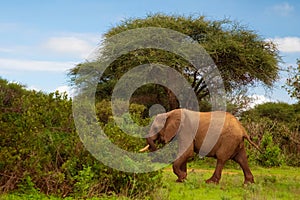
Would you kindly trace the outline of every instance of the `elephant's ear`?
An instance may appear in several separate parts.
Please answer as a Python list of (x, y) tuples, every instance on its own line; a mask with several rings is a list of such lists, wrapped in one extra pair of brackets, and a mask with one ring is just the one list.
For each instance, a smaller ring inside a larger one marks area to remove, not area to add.
[(156, 130), (155, 134), (160, 131), (165, 127), (166, 121), (168, 117), (168, 113), (164, 113), (162, 114), (158, 114), (155, 118), (153, 124), (151, 128), (155, 127), (156, 128), (155, 132)]
[(166, 120), (165, 128), (163, 132), (163, 136), (165, 143), (167, 143), (174, 138), (181, 127), (183, 125), (180, 123), (184, 121), (183, 117), (182, 112), (179, 108), (178, 110), (175, 110), (168, 113), (167, 122)]

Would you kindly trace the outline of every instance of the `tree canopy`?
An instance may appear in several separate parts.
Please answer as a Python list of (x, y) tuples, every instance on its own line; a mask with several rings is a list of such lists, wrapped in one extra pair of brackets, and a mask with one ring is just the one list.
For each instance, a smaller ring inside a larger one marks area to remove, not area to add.
[[(278, 77), (279, 66), (280, 58), (279, 53), (276, 47), (271, 41), (267, 41), (255, 32), (237, 22), (226, 19), (220, 20), (210, 20), (202, 16), (170, 16), (162, 14), (150, 15), (143, 19), (128, 19), (123, 21), (116, 26), (107, 31), (104, 36), (104, 41), (101, 53), (103, 54), (112, 49), (107, 49), (105, 45), (105, 40), (109, 38), (125, 31), (139, 28), (152, 27), (158, 27), (170, 29), (177, 31), (186, 35), (202, 46), (210, 56), (218, 68), (222, 77), (224, 85), (226, 91), (231, 92), (241, 87), (248, 86), (252, 86), (256, 84), (261, 84), (265, 86), (271, 87)], [(133, 51), (119, 57), (106, 69), (99, 80), (97, 95), (100, 99), (105, 99), (111, 96), (114, 86), (122, 76), (131, 69), (142, 64), (160, 63), (175, 69), (189, 81), (195, 93), (200, 101), (209, 94), (208, 86), (201, 73), (196, 69), (187, 61), (181, 57), (172, 53), (156, 49), (146, 48)], [(158, 85), (148, 85), (138, 89), (132, 97), (133, 101), (138, 101), (142, 99), (141, 103), (145, 103), (145, 96), (148, 96), (147, 100), (149, 104), (159, 103), (167, 101), (167, 107), (174, 109), (177, 105), (173, 93), (166, 88)], [(78, 76), (78, 71), (79, 67), (83, 67), (86, 63), (81, 63), (70, 71), (71, 80), (74, 81)]]

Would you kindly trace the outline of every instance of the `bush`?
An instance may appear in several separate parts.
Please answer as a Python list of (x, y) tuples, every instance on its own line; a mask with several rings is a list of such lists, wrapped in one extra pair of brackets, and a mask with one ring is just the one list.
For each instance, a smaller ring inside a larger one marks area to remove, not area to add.
[[(130, 115), (126, 116), (122, 116), (122, 118), (126, 118), (124, 117), (130, 118), (136, 123), (139, 125), (145, 125), (149, 123), (149, 119), (147, 119), (146, 112), (147, 108), (143, 105), (135, 104), (133, 103), (129, 105), (129, 111)], [(98, 102), (96, 104), (96, 114), (100, 123), (103, 124), (107, 124), (110, 120), (110, 122), (114, 120), (115, 119), (112, 119), (113, 114), (112, 113), (112, 109), (111, 102), (105, 99)], [(114, 103), (115, 107), (115, 112), (120, 114), (122, 110), (127, 106), (125, 102), (120, 100)]]
[[(127, 195), (133, 197), (141, 196), (149, 194), (154, 188), (160, 185), (161, 178), (160, 172), (153, 172), (146, 174), (137, 174), (121, 172), (110, 168), (102, 164), (91, 155), (84, 147), (75, 130), (72, 114), (72, 101), (64, 94), (55, 93), (47, 94), (40, 92), (25, 90), (23, 86), (16, 84), (11, 84), (4, 80), (0, 79), (0, 175), (0, 193), (8, 192), (16, 190), (22, 193), (27, 190), (34, 191), (38, 191), (48, 194), (52, 194), (60, 196), (73, 196), (79, 198), (83, 198), (91, 196), (100, 196), (103, 194)], [(119, 130), (110, 123), (102, 126), (107, 130), (107, 134), (115, 141), (117, 145), (122, 143), (122, 148), (135, 150), (143, 146), (143, 143), (126, 138), (125, 135), (121, 137), (117, 137)]]
[[(283, 164), (281, 159), (285, 158), (284, 159), (285, 164), (292, 166), (300, 166), (300, 149), (299, 134), (298, 128), (300, 123), (297, 121), (299, 118), (299, 114), (297, 111), (297, 105), (290, 105), (283, 103), (268, 103), (259, 105), (252, 109), (243, 113), (241, 120), (247, 130), (249, 134), (256, 143), (260, 144), (261, 148), (265, 150), (265, 153), (260, 156), (257, 155), (257, 151), (250, 151), (250, 158), (255, 160), (264, 165), (278, 165)], [(272, 161), (268, 160), (268, 156), (271, 159), (278, 156), (282, 158), (277, 161)], [(263, 163), (265, 159), (268, 163)]]
[(287, 124), (288, 125), (292, 125), (295, 121), (296, 123), (297, 116), (294, 105), (286, 104), (288, 103), (278, 102), (279, 103), (272, 102), (268, 102), (263, 104), (258, 105), (253, 109), (245, 112), (244, 115), (248, 115), (246, 116), (252, 115), (252, 118), (267, 118), (275, 122), (283, 122)]
[(270, 167), (277, 166), (281, 166), (284, 162), (283, 154), (282, 154), (281, 150), (278, 145), (274, 144), (272, 136), (270, 133), (265, 133), (262, 139), (261, 146), (263, 153), (259, 154), (258, 159), (261, 165), (263, 166)]

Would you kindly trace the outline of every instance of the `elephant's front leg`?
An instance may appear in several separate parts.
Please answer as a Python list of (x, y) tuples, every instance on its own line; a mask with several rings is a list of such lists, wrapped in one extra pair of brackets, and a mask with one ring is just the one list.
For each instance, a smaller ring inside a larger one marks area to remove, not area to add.
[(173, 166), (173, 171), (177, 176), (178, 177), (177, 182), (183, 182), (184, 180), (187, 176), (187, 165), (188, 159), (192, 157), (193, 155), (193, 143), (178, 159), (174, 161)]
[(176, 159), (178, 160), (174, 161), (173, 166), (173, 172), (177, 175), (178, 179), (175, 181), (179, 182), (183, 182), (184, 180), (187, 176), (187, 166), (186, 168), (187, 161), (182, 160), (180, 159)]

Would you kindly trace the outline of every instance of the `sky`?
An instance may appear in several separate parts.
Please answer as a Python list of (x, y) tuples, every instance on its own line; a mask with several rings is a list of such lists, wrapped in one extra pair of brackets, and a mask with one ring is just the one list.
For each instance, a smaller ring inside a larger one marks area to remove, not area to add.
[[(296, 0), (283, 1), (279, 0), (268, 1), (254, 0), (183, 0), (80, 0), (54, 0), (50, 1), (30, 0), (11, 0), (9, 1), (1, 1), (0, 6), (0, 77), (12, 82), (18, 82), (30, 89), (40, 90), (45, 92), (64, 91), (70, 91), (69, 83), (68, 70), (85, 61), (100, 43), (104, 33), (124, 20), (131, 18), (143, 18), (150, 14), (159, 13), (185, 15), (203, 15), (212, 20), (218, 20), (226, 18), (237, 21), (253, 30), (263, 38), (274, 41), (277, 45), (284, 62), (279, 65), (284, 69), (291, 65), (295, 66), (297, 58), (300, 58), (300, 1)], [(285, 73), (281, 72), (279, 80), (272, 91), (267, 91), (260, 87), (250, 89), (251, 95), (257, 97), (259, 102), (270, 101), (281, 101), (289, 103), (295, 102), (287, 93), (282, 87), (287, 77)]]

